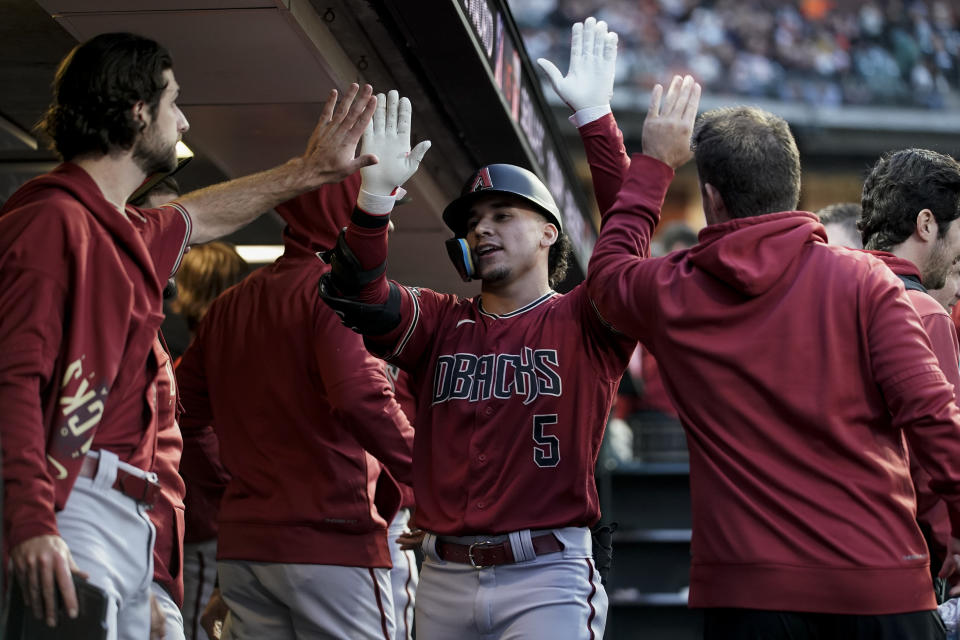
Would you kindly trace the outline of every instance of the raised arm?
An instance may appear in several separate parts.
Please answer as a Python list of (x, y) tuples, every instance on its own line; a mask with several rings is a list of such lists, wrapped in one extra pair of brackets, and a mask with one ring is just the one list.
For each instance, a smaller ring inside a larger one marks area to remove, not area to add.
[(601, 316), (616, 329), (634, 338), (639, 338), (643, 325), (640, 320), (648, 316), (653, 305), (646, 291), (649, 279), (644, 272), (652, 265), (645, 260), (649, 257), (650, 241), (659, 219), (661, 207), (674, 170), (691, 158), (690, 141), (699, 102), (700, 86), (689, 76), (682, 78), (675, 76), (661, 104), (663, 90), (659, 84), (655, 86), (651, 96), (651, 103), (643, 128), (643, 155), (635, 156), (623, 186), (614, 205), (603, 216), (601, 232), (589, 264), (587, 279), (590, 295)]
[(227, 234), (247, 224), (267, 210), (302, 193), (315, 189), (324, 184), (339, 181), (361, 168), (375, 163), (378, 159), (369, 153), (355, 157), (358, 142), (373, 115), (377, 103), (368, 84), (363, 89), (353, 83), (342, 100), (338, 100), (337, 90), (333, 90), (324, 106), (319, 123), (310, 138), (303, 155), (271, 169), (192, 192), (177, 200), (188, 211), (193, 221), (192, 244), (202, 243)]
[(361, 169), (362, 182), (355, 211), (345, 233), (340, 236), (336, 245), (326, 256), (333, 268), (320, 279), (320, 293), (323, 300), (337, 312), (347, 326), (367, 336), (385, 336), (389, 339), (401, 332), (402, 319), (408, 316), (413, 305), (410, 295), (387, 281), (385, 275), (389, 219), (401, 186), (415, 173), (431, 143), (425, 140), (411, 149), (410, 142), (411, 106), (408, 99), (399, 97), (397, 91), (390, 91), (388, 95), (378, 94), (376, 113), (364, 136), (363, 148), (366, 153), (375, 155), (379, 162)]
[(574, 112), (570, 119), (578, 128), (583, 139), (593, 181), (595, 195), (601, 213), (607, 211), (615, 200), (631, 163), (623, 145), (623, 138), (613, 118), (610, 103), (612, 98), (615, 78), (618, 37), (616, 33), (608, 30), (606, 22), (589, 17), (583, 23), (577, 22), (571, 28), (570, 67), (565, 77), (553, 63), (543, 58), (537, 61), (548, 77), (556, 93)]

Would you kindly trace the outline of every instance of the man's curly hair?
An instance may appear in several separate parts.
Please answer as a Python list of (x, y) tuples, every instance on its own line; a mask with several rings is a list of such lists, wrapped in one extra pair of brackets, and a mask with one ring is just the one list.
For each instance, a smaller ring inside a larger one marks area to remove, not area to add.
[(116, 149), (129, 150), (143, 126), (134, 120), (132, 109), (139, 100), (145, 102), (152, 116), (156, 116), (160, 98), (167, 84), (162, 72), (172, 68), (172, 58), (167, 50), (155, 41), (129, 33), (109, 33), (99, 35), (76, 47), (61, 62), (53, 83), (53, 101), (37, 127), (51, 139), (53, 148), (64, 161), (88, 153), (106, 154)]
[(889, 251), (906, 240), (915, 231), (918, 213), (925, 208), (933, 213), (938, 225), (938, 239), (945, 236), (952, 221), (960, 217), (960, 163), (950, 156), (930, 150), (913, 148), (886, 153), (877, 161), (864, 181), (861, 204), (862, 212), (858, 225), (865, 249)]
[(556, 287), (566, 276), (569, 266), (569, 259), (572, 249), (572, 245), (568, 235), (561, 231), (555, 243), (550, 247), (548, 255), (548, 281), (551, 288)]

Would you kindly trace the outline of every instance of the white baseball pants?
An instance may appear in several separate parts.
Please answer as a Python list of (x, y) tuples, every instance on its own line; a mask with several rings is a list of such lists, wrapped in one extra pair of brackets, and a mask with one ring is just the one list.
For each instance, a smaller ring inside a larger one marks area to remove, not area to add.
[(57, 515), (58, 529), (79, 569), (89, 574), (89, 581), (106, 592), (108, 599), (107, 616), (108, 640), (143, 640), (150, 637), (150, 596), (153, 577), (153, 551), (155, 532), (144, 505), (112, 488), (118, 468), (140, 477), (146, 477), (148, 473), (120, 461), (111, 451), (88, 452), (91, 457), (100, 457), (96, 478), (78, 477), (65, 506)]
[(222, 640), (330, 640), (348, 638), (352, 640), (393, 640), (395, 628), (389, 570), (324, 565), (266, 563), (222, 560), (218, 563), (221, 594), (230, 610), (224, 623)]
[(176, 605), (169, 594), (160, 584), (153, 582), (151, 586), (151, 590), (162, 612), (165, 624), (163, 640), (185, 640), (183, 619), (180, 610)]
[(217, 571), (216, 551), (218, 542), (214, 539), (205, 542), (184, 544), (184, 602), (182, 610), (184, 631), (187, 640), (207, 640), (206, 634), (200, 625), (200, 619), (213, 592)]
[(401, 509), (394, 518), (388, 529), (388, 539), (393, 567), (389, 574), (392, 586), (396, 626), (395, 640), (412, 640), (416, 592), (419, 581), (419, 575), (414, 551), (403, 551), (396, 542), (398, 537), (406, 530), (411, 512), (407, 509)]
[[(422, 545), (425, 555), (416, 604), (416, 640), (552, 640), (556, 638), (598, 640), (603, 637), (608, 604), (607, 596), (593, 563), (591, 534), (587, 528), (561, 528), (552, 531), (564, 544), (564, 551), (536, 557), (529, 545), (531, 560), (480, 569), (468, 565), (442, 561), (435, 553), (436, 536), (428, 535)], [(467, 544), (475, 540), (467, 538), (443, 538), (448, 541)], [(519, 541), (510, 540), (514, 549), (521, 548)], [(518, 532), (510, 535), (522, 537), (532, 532)]]

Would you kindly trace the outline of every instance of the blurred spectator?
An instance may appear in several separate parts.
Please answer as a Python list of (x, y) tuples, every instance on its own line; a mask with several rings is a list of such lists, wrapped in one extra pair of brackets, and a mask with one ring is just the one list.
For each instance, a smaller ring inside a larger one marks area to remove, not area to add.
[(692, 73), (710, 94), (733, 94), (821, 105), (883, 105), (943, 109), (960, 101), (960, 5), (949, 0), (880, 0), (873, 2), (850, 0), (795, 0), (791, 4), (765, 0), (716, 0), (696, 3), (692, 0), (508, 0), (531, 56), (563, 61), (568, 53), (569, 23), (593, 14), (609, 23), (622, 39), (617, 86), (647, 87), (673, 73)]
[(857, 225), (857, 221), (861, 214), (861, 206), (857, 203), (836, 203), (819, 210), (817, 214), (826, 230), (829, 244), (843, 246), (854, 249), (862, 249), (862, 241)]

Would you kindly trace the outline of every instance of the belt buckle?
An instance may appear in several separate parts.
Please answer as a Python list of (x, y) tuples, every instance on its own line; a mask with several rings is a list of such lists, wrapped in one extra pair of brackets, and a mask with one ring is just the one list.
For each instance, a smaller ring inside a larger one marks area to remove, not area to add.
[(494, 565), (478, 565), (475, 560), (473, 554), (474, 548), (478, 546), (489, 546), (495, 544), (489, 540), (481, 540), (473, 543), (468, 546), (468, 558), (472, 567), (478, 570), (486, 568)]

